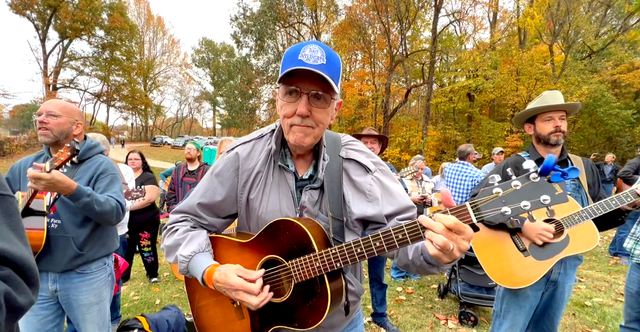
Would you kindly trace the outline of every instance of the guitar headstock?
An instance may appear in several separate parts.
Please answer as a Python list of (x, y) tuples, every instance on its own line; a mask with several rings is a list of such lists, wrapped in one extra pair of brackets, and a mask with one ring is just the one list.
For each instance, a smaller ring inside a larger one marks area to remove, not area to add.
[(57, 170), (72, 162), (77, 162), (77, 157), (79, 153), (80, 149), (80, 144), (75, 138), (73, 141), (67, 144), (54, 155), (50, 160), (45, 163), (43, 171), (48, 173), (54, 170)]
[(415, 166), (411, 167), (408, 167), (404, 168), (398, 172), (398, 176), (403, 177), (405, 177), (411, 175), (416, 172), (419, 171), (419, 167)]
[[(516, 218), (520, 215), (543, 208), (548, 208), (551, 214), (552, 212), (551, 207), (568, 201), (568, 197), (566, 193), (566, 186), (564, 181), (557, 183), (550, 182), (547, 177), (541, 177), (535, 170), (521, 176), (513, 178), (501, 183), (500, 175), (491, 175), (489, 182), (494, 185), (483, 188), (475, 199), (469, 202), (478, 221), (486, 221), (491, 224), (495, 224), (505, 222), (512, 218)], [(534, 217), (530, 214), (530, 218)]]
[(142, 199), (146, 195), (146, 191), (144, 186), (139, 188), (131, 189), (124, 190), (124, 196), (126, 200), (131, 201), (136, 201)]

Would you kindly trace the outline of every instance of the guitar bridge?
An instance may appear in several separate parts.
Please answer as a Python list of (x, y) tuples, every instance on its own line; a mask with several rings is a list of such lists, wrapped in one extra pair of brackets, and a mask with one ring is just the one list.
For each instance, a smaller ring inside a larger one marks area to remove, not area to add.
[(524, 257), (528, 257), (531, 255), (530, 254), (524, 243), (520, 237), (517, 233), (511, 233), (510, 236), (514, 244), (518, 250), (522, 253)]

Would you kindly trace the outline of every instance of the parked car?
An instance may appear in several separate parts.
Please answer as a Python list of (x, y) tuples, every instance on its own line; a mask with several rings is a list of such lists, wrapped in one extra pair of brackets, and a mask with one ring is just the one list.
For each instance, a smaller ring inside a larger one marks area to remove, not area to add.
[(172, 149), (176, 149), (183, 148), (185, 147), (186, 143), (192, 141), (192, 138), (182, 137), (179, 136), (179, 137), (175, 139), (175, 140), (171, 146)]
[(151, 140), (150, 145), (151, 146), (161, 147), (167, 145), (172, 145), (173, 143), (173, 138), (172, 140), (169, 136), (161, 135), (157, 135)]

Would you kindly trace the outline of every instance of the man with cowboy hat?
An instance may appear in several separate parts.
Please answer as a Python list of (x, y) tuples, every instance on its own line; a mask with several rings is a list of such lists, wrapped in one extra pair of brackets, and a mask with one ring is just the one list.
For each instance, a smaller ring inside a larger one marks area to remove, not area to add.
[[(576, 164), (583, 163), (587, 184), (583, 183), (578, 179), (566, 181), (566, 192), (583, 207), (589, 205), (591, 200), (597, 201), (607, 197), (602, 188), (598, 170), (591, 160), (571, 155), (566, 151), (564, 144), (567, 134), (567, 118), (579, 111), (581, 104), (576, 102), (566, 103), (561, 92), (556, 90), (544, 92), (527, 105), (526, 109), (515, 115), (512, 121), (517, 128), (524, 129), (526, 133), (532, 136), (532, 143), (525, 151), (514, 155), (497, 165), (489, 175), (498, 174), (503, 181), (511, 179), (507, 171), (510, 168), (517, 177), (528, 172), (523, 166), (524, 161), (533, 160), (539, 167), (547, 155), (553, 154), (558, 157), (557, 166), (564, 168)], [(517, 289), (498, 288), (494, 304), (491, 332), (507, 331), (511, 332), (526, 331), (544, 332), (549, 331), (557, 331), (566, 305), (571, 294), (578, 267), (584, 259), (581, 254), (560, 259), (548, 273), (535, 283), (525, 288)], [(544, 222), (525, 222), (500, 225), (495, 226), (510, 228), (538, 245), (553, 241), (554, 227)], [(617, 209), (598, 218), (594, 218), (595, 225), (601, 225), (601, 232), (609, 224), (615, 224), (616, 220), (624, 219), (627, 212), (621, 209)], [(481, 188), (491, 185), (487, 176), (472, 192), (472, 197), (476, 196)]]
[[(400, 331), (397, 327), (392, 324), (387, 315), (387, 308), (386, 295), (388, 286), (384, 281), (385, 266), (387, 257), (379, 256), (368, 258), (369, 284), (371, 296), (371, 302), (373, 311), (371, 315), (372, 321), (377, 325), (387, 331)], [(370, 150), (377, 156), (381, 155), (388, 146), (388, 136), (379, 134), (373, 127), (367, 127), (360, 133), (351, 135), (355, 138), (359, 140)], [(394, 174), (398, 173), (395, 167), (390, 162), (384, 162)], [(404, 182), (400, 181), (406, 191), (407, 189)]]

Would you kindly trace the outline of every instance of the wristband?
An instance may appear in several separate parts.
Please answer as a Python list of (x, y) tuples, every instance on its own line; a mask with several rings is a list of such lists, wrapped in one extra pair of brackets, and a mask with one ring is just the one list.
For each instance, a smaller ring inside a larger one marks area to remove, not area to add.
[(220, 267), (220, 264), (213, 264), (206, 269), (204, 273), (203, 280), (205, 284), (206, 285), (210, 288), (216, 290), (213, 284), (213, 277), (217, 268)]

